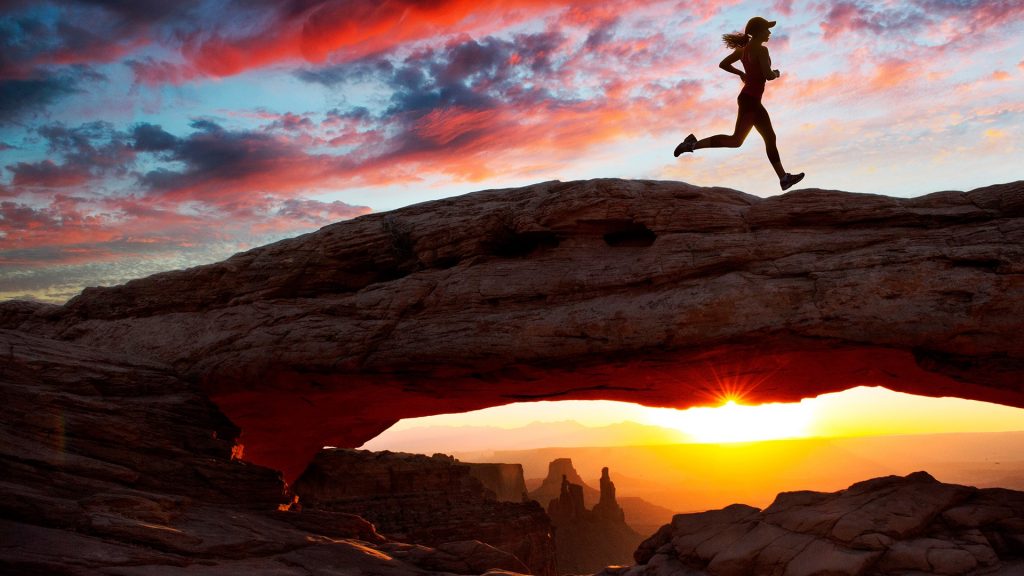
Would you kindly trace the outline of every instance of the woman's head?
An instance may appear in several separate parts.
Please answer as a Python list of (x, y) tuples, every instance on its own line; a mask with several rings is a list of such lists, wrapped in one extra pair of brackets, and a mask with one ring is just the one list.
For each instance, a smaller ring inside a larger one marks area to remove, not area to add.
[(777, 21), (769, 21), (766, 19), (758, 16), (750, 19), (747, 24), (745, 30), (745, 34), (751, 37), (752, 40), (758, 40), (762, 42), (767, 41), (771, 34), (771, 28), (776, 25)]
[(765, 42), (771, 37), (771, 28), (776, 25), (776, 21), (769, 21), (761, 17), (754, 17), (749, 20), (743, 33), (724, 34), (722, 37), (725, 44), (728, 48), (733, 49), (744, 47), (751, 41)]

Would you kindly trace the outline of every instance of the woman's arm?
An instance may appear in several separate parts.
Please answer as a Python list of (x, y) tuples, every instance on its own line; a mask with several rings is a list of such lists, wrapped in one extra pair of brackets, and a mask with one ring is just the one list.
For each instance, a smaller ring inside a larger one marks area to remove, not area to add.
[(741, 59), (742, 55), (742, 48), (734, 49), (734, 52), (721, 61), (719, 65), (720, 68), (726, 71), (740, 76), (743, 81), (746, 81), (746, 74), (742, 71), (734, 67), (733, 64)]
[(779, 72), (771, 70), (771, 60), (767, 47), (761, 46), (758, 52), (758, 60), (759, 66), (763, 75), (766, 80), (774, 80), (780, 76)]

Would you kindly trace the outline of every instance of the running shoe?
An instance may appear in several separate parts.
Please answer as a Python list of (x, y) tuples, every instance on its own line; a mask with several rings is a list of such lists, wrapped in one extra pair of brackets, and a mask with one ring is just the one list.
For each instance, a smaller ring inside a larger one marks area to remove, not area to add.
[(803, 179), (805, 175), (804, 173), (794, 174), (786, 173), (784, 177), (780, 181), (780, 185), (782, 190), (787, 190), (791, 187), (799, 182)]
[(686, 139), (677, 146), (674, 151), (674, 156), (677, 157), (685, 152), (694, 152), (694, 147), (698, 140), (692, 133), (686, 137)]

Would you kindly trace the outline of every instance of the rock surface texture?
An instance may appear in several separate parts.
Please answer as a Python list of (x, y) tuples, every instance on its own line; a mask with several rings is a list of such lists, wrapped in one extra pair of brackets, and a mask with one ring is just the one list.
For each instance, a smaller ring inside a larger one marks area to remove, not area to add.
[(488, 489), (493, 491), (500, 502), (525, 502), (529, 500), (524, 477), (523, 464), (487, 463), (463, 463), (470, 468), (470, 475), (478, 479)]
[(719, 510), (678, 516), (642, 544), (635, 553), (636, 566), (606, 570), (604, 575), (653, 576), (793, 576), (828, 575), (832, 576), (941, 575), (991, 575), (1007, 576), (1024, 574), (1024, 492), (995, 489), (982, 489), (940, 483), (926, 473), (920, 472), (903, 477), (890, 476), (862, 482), (836, 493), (800, 492), (783, 493), (764, 511), (738, 504)]
[(606, 399), (679, 407), (720, 402), (725, 395), (742, 396), (746, 402), (787, 401), (861, 385), (877, 385), (921, 395), (946, 395), (1024, 406), (1024, 182), (905, 199), (810, 189), (764, 199), (728, 189), (696, 187), (677, 182), (595, 180), (545, 183), (518, 189), (485, 191), (358, 218), (236, 255), (221, 263), (159, 274), (111, 288), (90, 288), (62, 307), (7, 304), (0, 315), (5, 326), (163, 363), (201, 386), (243, 432), (246, 459), (283, 471), (293, 480), (322, 446), (357, 447), (400, 419), (537, 399)]
[(472, 474), (471, 467), (441, 453), (430, 457), (412, 454), (340, 449), (327, 449), (320, 452), (294, 485), (301, 507), (355, 514), (370, 521), (382, 535), (398, 540), (444, 549), (453, 542), (476, 540), (507, 553), (511, 561), (490, 567), (547, 576), (556, 576), (555, 549), (551, 522), (537, 502), (499, 502), (494, 491), (487, 488)]
[(382, 537), (368, 521), (353, 515), (322, 510), (278, 510), (288, 500), (279, 472), (234, 459), (238, 430), (196, 386), (178, 378), (167, 365), (7, 330), (0, 330), (0, 564), (1, 574), (122, 575), (332, 575), (420, 576), (430, 572), (481, 574), (494, 568), (509, 570), (521, 565), (510, 555), (478, 541), (451, 542), (437, 548), (401, 543)]

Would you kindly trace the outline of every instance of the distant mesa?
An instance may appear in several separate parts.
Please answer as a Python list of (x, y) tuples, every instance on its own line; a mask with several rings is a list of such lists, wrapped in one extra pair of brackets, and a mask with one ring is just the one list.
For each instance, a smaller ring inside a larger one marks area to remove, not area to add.
[(560, 497), (563, 490), (563, 480), (579, 486), (582, 494), (582, 506), (593, 507), (599, 500), (600, 492), (585, 483), (575, 468), (570, 458), (556, 458), (549, 463), (548, 472), (540, 486), (529, 492), (529, 497), (533, 500), (545, 504)]

